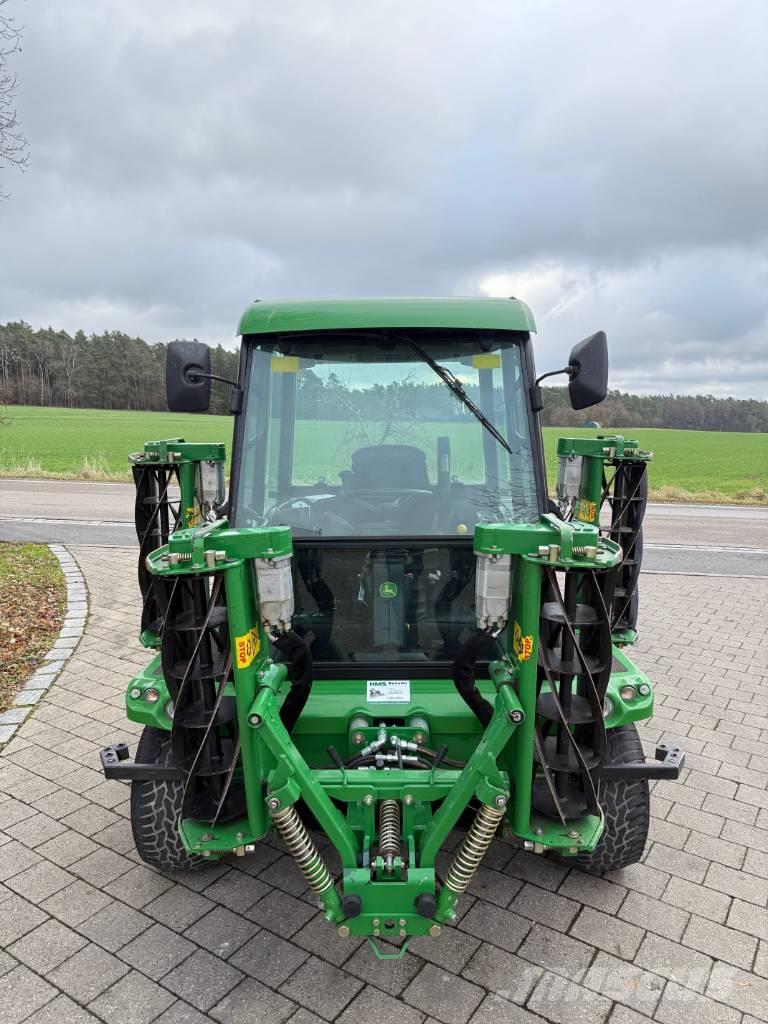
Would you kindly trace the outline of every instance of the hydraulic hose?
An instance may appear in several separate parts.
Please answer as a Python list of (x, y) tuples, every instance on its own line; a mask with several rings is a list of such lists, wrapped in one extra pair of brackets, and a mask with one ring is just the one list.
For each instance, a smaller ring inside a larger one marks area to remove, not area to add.
[(272, 643), (283, 656), (287, 665), (287, 673), (291, 688), (285, 699), (280, 713), (282, 721), (289, 733), (292, 731), (306, 704), (310, 693), (313, 679), (313, 663), (310, 650), (303, 638), (293, 631), (278, 635)]
[(469, 637), (459, 649), (453, 663), (453, 680), (459, 694), (478, 719), (485, 730), (491, 719), (493, 714), (493, 707), (480, 693), (476, 685), (477, 660), (494, 639), (489, 634), (478, 632)]

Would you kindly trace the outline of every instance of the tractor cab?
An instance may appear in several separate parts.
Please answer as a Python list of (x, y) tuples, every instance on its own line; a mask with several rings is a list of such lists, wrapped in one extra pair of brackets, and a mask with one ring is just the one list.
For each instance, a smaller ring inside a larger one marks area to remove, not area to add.
[[(476, 523), (536, 521), (542, 508), (541, 453), (535, 445), (526, 369), (528, 331), (518, 330), (527, 314), (522, 304), (510, 305), (510, 329), (426, 326), (423, 304), (407, 303), (420, 312), (419, 326), (413, 327), (414, 312), (405, 313), (399, 326), (374, 328), (361, 310), (360, 326), (303, 330), (287, 329), (245, 336), (245, 402), (235, 450), (238, 467), (230, 521), (238, 527), (288, 526), (293, 539), (294, 629), (308, 638), (314, 663), (324, 669), (354, 664), (374, 669), (397, 663), (424, 669), (429, 663), (450, 661), (474, 624), (475, 559), (471, 548)], [(259, 325), (265, 314), (257, 305), (251, 315)]]

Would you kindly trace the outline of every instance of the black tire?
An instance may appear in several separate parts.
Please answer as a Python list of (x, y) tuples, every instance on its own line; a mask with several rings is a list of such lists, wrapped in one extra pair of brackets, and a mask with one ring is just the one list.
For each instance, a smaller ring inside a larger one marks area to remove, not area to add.
[[(130, 807), (133, 836), (137, 851), (143, 861), (153, 867), (165, 870), (194, 870), (209, 862), (201, 856), (191, 855), (186, 851), (179, 836), (177, 826), (183, 793), (183, 783), (173, 780), (158, 781), (135, 781), (131, 783), (131, 800)], [(147, 764), (173, 764), (170, 733), (147, 725), (142, 732), (136, 752), (136, 762)]]
[[(640, 861), (646, 845), (650, 819), (650, 792), (647, 778), (632, 781), (622, 780), (600, 783), (600, 801), (605, 817), (605, 830), (592, 854), (580, 854), (570, 861), (589, 873), (602, 874), (623, 868)], [(630, 723), (607, 731), (607, 763), (617, 764), (644, 760), (642, 745), (635, 725)]]

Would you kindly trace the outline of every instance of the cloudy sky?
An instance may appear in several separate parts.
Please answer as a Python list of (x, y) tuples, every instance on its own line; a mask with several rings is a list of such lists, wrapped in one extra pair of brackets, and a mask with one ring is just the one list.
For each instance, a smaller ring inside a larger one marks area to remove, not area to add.
[(644, 0), (415, 0), (281, 0), (280, 4), (247, 0), (66, 0), (10, 0), (9, 7), (25, 25), (24, 51), (17, 59), (20, 113), (31, 145), (28, 172), (0, 171), (0, 191), (12, 193), (0, 207), (0, 318), (72, 330), (121, 329), (152, 341), (191, 336), (232, 345), (240, 309), (253, 298), (419, 294), (515, 295), (529, 301), (539, 324), (539, 370), (559, 364), (572, 343), (601, 327), (609, 333), (612, 385), (637, 391), (706, 392), (768, 398), (768, 8), (765, 0)]

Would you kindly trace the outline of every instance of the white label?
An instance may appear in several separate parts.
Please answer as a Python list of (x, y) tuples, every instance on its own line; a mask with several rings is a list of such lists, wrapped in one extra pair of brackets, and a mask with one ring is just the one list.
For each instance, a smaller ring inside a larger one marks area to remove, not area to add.
[(411, 699), (410, 692), (410, 680), (367, 680), (367, 703), (409, 703)]

